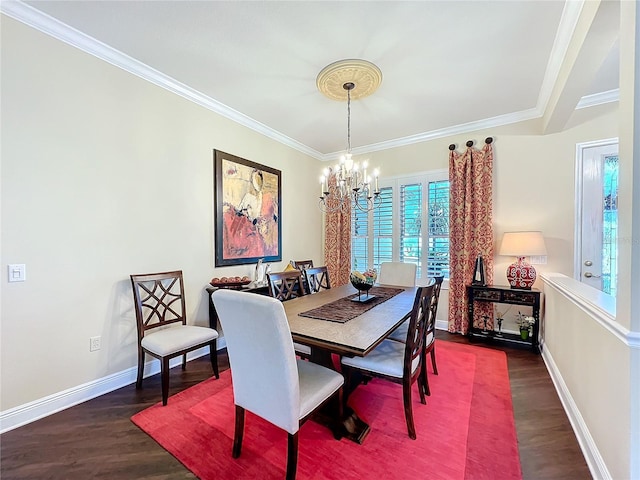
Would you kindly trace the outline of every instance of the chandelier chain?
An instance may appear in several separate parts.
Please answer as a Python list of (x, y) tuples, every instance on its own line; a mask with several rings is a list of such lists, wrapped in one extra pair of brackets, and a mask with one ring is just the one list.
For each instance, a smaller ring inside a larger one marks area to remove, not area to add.
[(350, 95), (351, 89), (347, 89), (347, 96), (348, 100), (347, 104), (348, 118), (348, 146), (347, 153), (351, 154), (351, 136), (350, 117), (350, 113), (351, 93)]

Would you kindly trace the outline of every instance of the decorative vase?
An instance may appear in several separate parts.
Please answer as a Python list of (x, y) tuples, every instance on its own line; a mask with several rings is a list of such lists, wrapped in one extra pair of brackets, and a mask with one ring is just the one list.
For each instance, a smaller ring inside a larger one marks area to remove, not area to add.
[(535, 282), (537, 276), (535, 268), (527, 262), (525, 261), (525, 257), (519, 255), (516, 262), (508, 266), (506, 274), (508, 282), (512, 288), (525, 289), (530, 290)]
[(521, 337), (523, 340), (527, 340), (529, 337), (529, 330), (527, 327), (526, 329), (522, 328), (521, 327), (520, 332)]

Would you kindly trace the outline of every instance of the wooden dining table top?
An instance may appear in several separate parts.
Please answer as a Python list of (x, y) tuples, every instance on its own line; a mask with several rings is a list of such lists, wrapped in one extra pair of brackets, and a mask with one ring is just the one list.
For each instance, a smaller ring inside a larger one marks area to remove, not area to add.
[[(352, 285), (348, 284), (283, 302), (293, 340), (299, 343), (326, 350), (340, 355), (353, 356), (364, 356), (372, 350), (406, 319), (410, 316), (416, 293), (416, 287), (405, 288), (400, 286), (404, 291), (377, 305), (360, 315), (344, 323), (299, 316), (299, 313), (305, 312), (348, 296), (357, 295), (358, 291)], [(388, 287), (395, 287), (390, 285), (380, 285)]]

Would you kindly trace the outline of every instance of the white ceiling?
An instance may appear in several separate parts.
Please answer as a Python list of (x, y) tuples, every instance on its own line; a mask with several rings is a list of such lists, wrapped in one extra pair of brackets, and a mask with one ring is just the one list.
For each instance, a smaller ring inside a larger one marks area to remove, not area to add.
[[(346, 104), (324, 97), (316, 88), (315, 78), (323, 67), (340, 59), (359, 58), (375, 63), (382, 70), (383, 82), (376, 94), (352, 103), (352, 143), (355, 154), (459, 132), (542, 116), (566, 53), (568, 40), (574, 32), (581, 2), (571, 2), (563, 17), (564, 1), (361, 1), (53, 1), (1, 2), (3, 12), (140, 75), (312, 155), (325, 159), (346, 148)], [(618, 89), (618, 52), (613, 48), (576, 98)]]

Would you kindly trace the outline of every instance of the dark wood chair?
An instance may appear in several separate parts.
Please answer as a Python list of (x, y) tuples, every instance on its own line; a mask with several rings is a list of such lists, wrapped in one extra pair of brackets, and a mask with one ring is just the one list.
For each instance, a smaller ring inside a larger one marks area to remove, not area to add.
[(402, 343), (386, 339), (367, 355), (363, 357), (342, 357), (341, 361), (343, 373), (345, 377), (347, 388), (352, 388), (356, 372), (367, 376), (385, 379), (402, 385), (405, 418), (409, 437), (416, 440), (416, 434), (413, 417), (411, 391), (413, 383), (417, 381), (421, 403), (426, 404), (423, 372), (425, 329), (431, 310), (430, 306), (433, 296), (434, 285), (423, 287), (418, 287), (409, 321), (406, 340)]
[[(267, 274), (267, 279), (270, 296), (281, 301), (285, 301), (305, 295), (306, 291), (303, 281), (302, 273), (299, 269)], [(311, 347), (294, 342), (295, 351), (303, 358), (308, 359), (311, 355)]]
[(167, 404), (169, 385), (169, 360), (182, 355), (182, 369), (186, 369), (186, 353), (209, 345), (210, 360), (215, 377), (219, 378), (217, 358), (217, 344), (218, 332), (213, 328), (188, 325), (186, 321), (186, 306), (182, 271), (172, 271), (159, 273), (130, 275), (133, 292), (138, 334), (138, 367), (136, 387), (141, 389), (143, 379), (146, 353), (161, 361), (161, 384), (163, 405)]
[(295, 260), (291, 262), (293, 267), (301, 271), (305, 270), (308, 268), (313, 268), (314, 264), (313, 265), (313, 260), (303, 260), (295, 261)]
[(424, 355), (422, 367), (423, 371), (425, 394), (430, 396), (430, 390), (427, 373), (427, 356), (430, 355), (433, 371), (436, 376), (438, 372), (436, 360), (436, 350), (435, 333), (436, 317), (440, 293), (444, 277), (441, 276), (434, 277), (434, 286), (430, 308), (431, 310), (425, 330), (425, 334)]
[(326, 266), (322, 266), (320, 267), (312, 267), (304, 270), (304, 276), (306, 281), (307, 293), (313, 294), (325, 289), (331, 289), (329, 274)]
[[(430, 355), (434, 375), (438, 375), (435, 348), (435, 330), (437, 310), (438, 306), (440, 293), (444, 277), (441, 275), (432, 277), (429, 283), (434, 286), (432, 299), (430, 309), (431, 309), (425, 330), (424, 353), (424, 357), (422, 365), (424, 378), (425, 395), (430, 395), (430, 390), (427, 372), (427, 360)], [(395, 341), (406, 342), (406, 334), (408, 327), (408, 322), (405, 322), (390, 334), (388, 338)]]
[(305, 295), (306, 291), (303, 284), (302, 272), (299, 270), (291, 270), (287, 271), (266, 274), (269, 288), (270, 296), (279, 300), (284, 301), (301, 296)]

